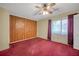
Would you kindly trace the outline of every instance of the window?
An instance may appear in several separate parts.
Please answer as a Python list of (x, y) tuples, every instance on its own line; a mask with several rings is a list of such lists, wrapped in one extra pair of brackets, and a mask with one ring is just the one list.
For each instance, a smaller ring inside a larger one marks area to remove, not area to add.
[(57, 20), (59, 21), (54, 21), (52, 25), (53, 25), (52, 28), (52, 32), (56, 34), (60, 34), (61, 28), (61, 21)]
[(67, 33), (67, 28), (68, 24), (67, 26), (68, 22), (67, 19), (63, 19), (65, 20), (61, 20), (53, 21), (52, 24), (52, 33), (55, 34), (59, 34), (66, 35)]
[(65, 18), (65, 20), (62, 20), (62, 29), (61, 30), (62, 34), (67, 34), (68, 26), (68, 22)]

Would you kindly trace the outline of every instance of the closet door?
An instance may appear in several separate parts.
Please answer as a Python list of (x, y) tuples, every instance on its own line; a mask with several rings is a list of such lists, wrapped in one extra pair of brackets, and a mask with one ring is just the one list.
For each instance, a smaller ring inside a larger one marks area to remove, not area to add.
[(36, 31), (37, 27), (37, 23), (33, 21), (29, 21), (31, 22), (30, 28), (32, 29), (30, 31), (31, 37), (35, 37), (36, 35), (37, 29)]
[(16, 17), (16, 25), (15, 26), (16, 30), (16, 34), (17, 40), (15, 41), (26, 39), (23, 37), (25, 37), (24, 33), (25, 34), (24, 30), (25, 28), (25, 20), (22, 18)]
[(30, 27), (30, 21), (25, 19), (25, 39), (30, 38), (30, 34), (31, 36), (30, 32), (31, 28)]
[(36, 21), (29, 20), (25, 20), (25, 39), (28, 38), (36, 37), (37, 24)]
[(17, 40), (16, 33), (16, 26), (15, 28), (16, 24), (16, 20), (14, 16), (10, 16), (10, 42), (16, 41)]
[(77, 15), (75, 15), (74, 18), (74, 47), (75, 49), (79, 49), (79, 14)]

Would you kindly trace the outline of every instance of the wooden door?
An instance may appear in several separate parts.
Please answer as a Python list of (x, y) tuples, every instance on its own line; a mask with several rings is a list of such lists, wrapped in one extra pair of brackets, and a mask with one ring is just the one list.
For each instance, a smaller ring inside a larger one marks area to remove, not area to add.
[(36, 37), (36, 33), (37, 25), (36, 21), (29, 20), (25, 20), (25, 38)]
[(24, 37), (25, 32), (24, 34), (25, 24), (25, 20), (23, 20), (23, 18), (16, 17), (16, 26), (15, 24), (16, 32), (17, 40), (15, 41), (20, 40), (26, 39)]
[(10, 42), (16, 41), (17, 40), (16, 33), (16, 26), (15, 28), (16, 24), (16, 20), (14, 16), (10, 16)]

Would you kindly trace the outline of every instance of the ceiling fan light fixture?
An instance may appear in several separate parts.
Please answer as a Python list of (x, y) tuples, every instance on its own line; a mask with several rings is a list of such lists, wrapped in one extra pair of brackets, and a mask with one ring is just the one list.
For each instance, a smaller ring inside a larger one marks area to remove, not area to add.
[(46, 11), (43, 11), (42, 14), (45, 15), (50, 14)]

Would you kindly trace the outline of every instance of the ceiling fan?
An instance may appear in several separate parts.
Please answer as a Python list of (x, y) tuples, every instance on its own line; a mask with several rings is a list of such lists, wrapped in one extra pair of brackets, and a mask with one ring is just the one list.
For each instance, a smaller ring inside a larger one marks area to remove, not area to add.
[(53, 7), (57, 4), (55, 3), (41, 3), (39, 7), (39, 5), (34, 7), (38, 9), (38, 11), (34, 14), (36, 15), (37, 14), (41, 15), (52, 14), (56, 9)]

